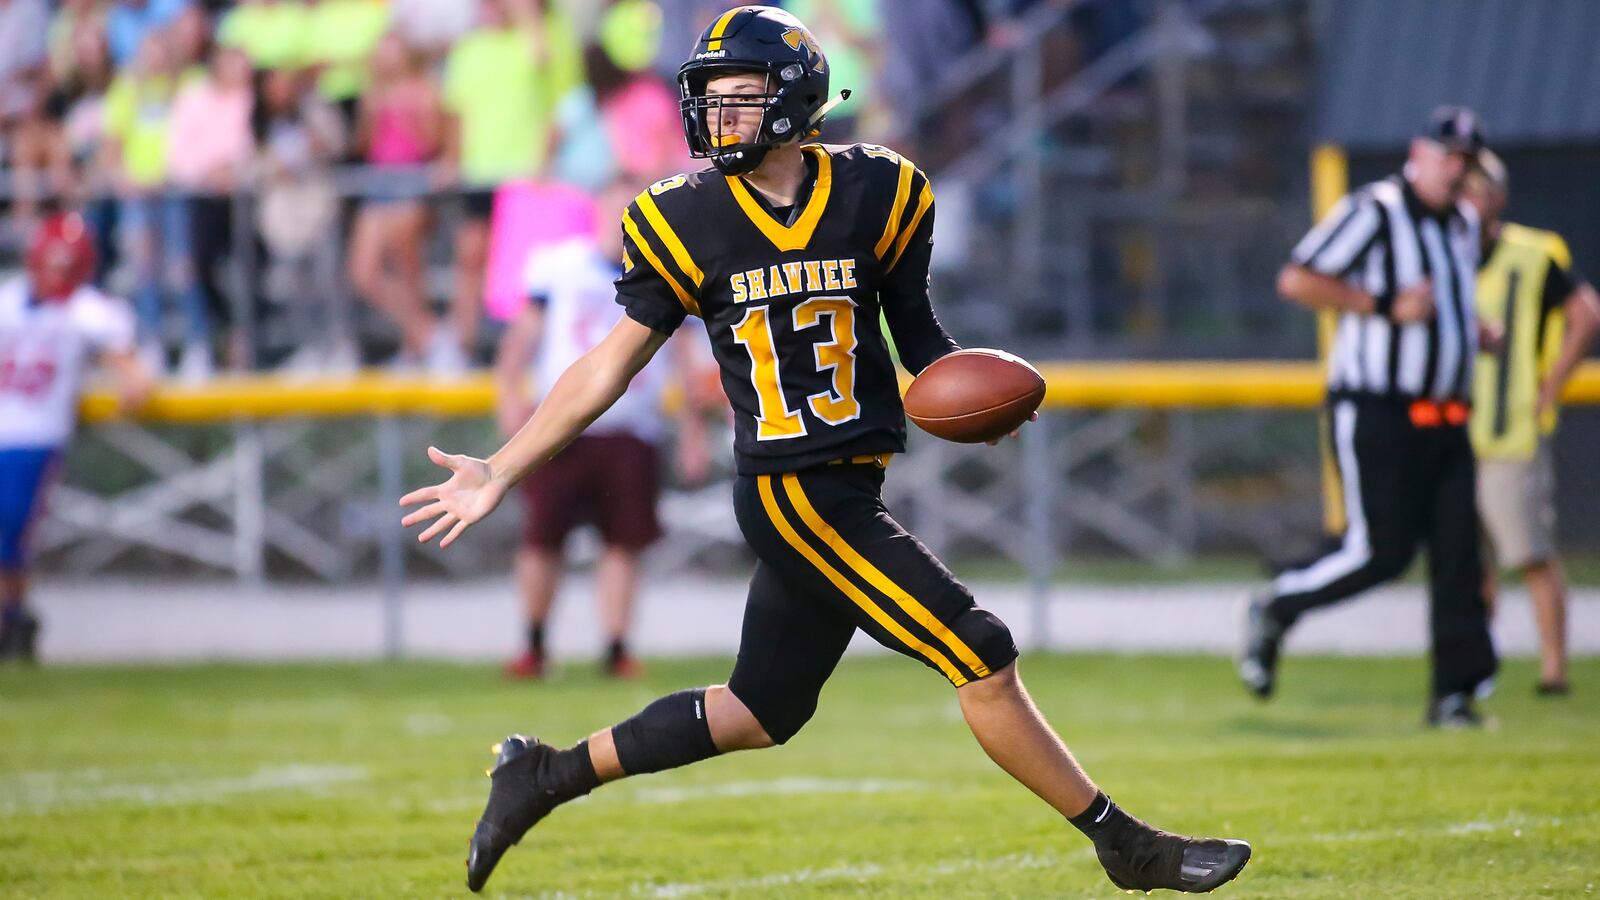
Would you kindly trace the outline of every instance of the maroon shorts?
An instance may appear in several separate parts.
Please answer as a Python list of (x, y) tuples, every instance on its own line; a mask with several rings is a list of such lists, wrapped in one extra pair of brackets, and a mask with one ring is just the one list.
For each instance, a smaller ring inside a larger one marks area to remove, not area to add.
[(606, 545), (638, 550), (646, 547), (662, 534), (655, 507), (659, 494), (658, 453), (653, 445), (632, 435), (586, 435), (578, 437), (547, 464), (520, 482), (526, 506), (522, 541), (529, 547), (559, 551), (568, 533), (582, 521), (596, 524)]

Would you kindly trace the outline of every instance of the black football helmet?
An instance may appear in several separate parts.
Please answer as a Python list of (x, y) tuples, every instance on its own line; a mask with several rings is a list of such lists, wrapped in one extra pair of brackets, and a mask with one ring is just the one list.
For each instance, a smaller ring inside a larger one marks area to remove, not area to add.
[[(709, 158), (724, 174), (735, 175), (753, 171), (775, 145), (816, 135), (827, 112), (849, 95), (849, 90), (830, 100), (828, 64), (815, 38), (795, 16), (779, 8), (767, 6), (741, 6), (723, 13), (701, 34), (688, 61), (679, 70), (680, 107), (686, 139), (692, 158)], [(733, 106), (762, 109), (761, 124), (753, 142), (743, 142), (738, 136), (720, 134), (720, 110)], [(767, 89), (761, 94), (706, 96), (706, 83), (714, 77), (738, 73), (764, 74)]]

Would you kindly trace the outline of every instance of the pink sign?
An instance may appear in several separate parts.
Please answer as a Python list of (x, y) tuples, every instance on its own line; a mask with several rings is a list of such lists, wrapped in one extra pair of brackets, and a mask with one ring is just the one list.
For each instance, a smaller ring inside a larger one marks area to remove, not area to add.
[(496, 192), (492, 214), (484, 298), (486, 313), (497, 320), (506, 321), (517, 315), (526, 301), (523, 282), (525, 262), (533, 250), (578, 234), (588, 234), (594, 230), (595, 203), (582, 191), (567, 185), (550, 182), (516, 181), (502, 185)]

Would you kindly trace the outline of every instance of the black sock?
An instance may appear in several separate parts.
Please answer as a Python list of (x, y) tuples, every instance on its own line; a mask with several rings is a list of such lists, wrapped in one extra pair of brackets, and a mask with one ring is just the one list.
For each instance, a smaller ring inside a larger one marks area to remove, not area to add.
[(1099, 843), (1104, 839), (1114, 835), (1127, 825), (1139, 821), (1122, 810), (1103, 792), (1098, 792), (1085, 811), (1068, 819), (1071, 824), (1087, 836), (1092, 842)]
[(601, 783), (594, 768), (586, 740), (578, 742), (574, 747), (559, 751), (550, 757), (549, 770), (556, 789), (565, 800), (588, 794)]
[(676, 692), (656, 700), (635, 716), (613, 727), (612, 733), (619, 761), (624, 772), (629, 775), (652, 773), (682, 766), (718, 755), (710, 730), (705, 708), (705, 689)]
[(527, 638), (529, 651), (536, 655), (543, 655), (545, 643), (545, 632), (544, 623), (539, 623), (531, 623), (528, 627)]
[(618, 638), (609, 642), (607, 653), (607, 660), (609, 664), (614, 665), (626, 656), (626, 649), (624, 640)]

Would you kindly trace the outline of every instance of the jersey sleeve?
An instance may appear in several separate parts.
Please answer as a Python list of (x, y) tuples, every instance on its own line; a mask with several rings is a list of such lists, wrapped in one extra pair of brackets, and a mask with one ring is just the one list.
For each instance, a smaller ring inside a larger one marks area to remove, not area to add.
[(124, 301), (96, 293), (84, 296), (73, 317), (77, 326), (95, 353), (126, 353), (135, 349), (136, 325), (131, 308)]
[(890, 331), (903, 364), (914, 376), (939, 358), (960, 348), (944, 329), (933, 310), (929, 293), (930, 282), (929, 267), (931, 256), (934, 221), (934, 198), (929, 178), (906, 160), (901, 159), (894, 201), (885, 233), (877, 248), (886, 272), (880, 291), (880, 302)]
[(622, 217), (624, 273), (616, 280), (617, 300), (630, 318), (663, 334), (671, 335), (689, 314), (699, 315), (698, 294), (704, 276), (677, 233), (651, 195), (653, 188), (639, 195)]
[(1330, 277), (1343, 277), (1357, 265), (1381, 229), (1382, 217), (1375, 199), (1362, 192), (1343, 197), (1326, 216), (1302, 238), (1292, 251), (1291, 258), (1294, 263)]

